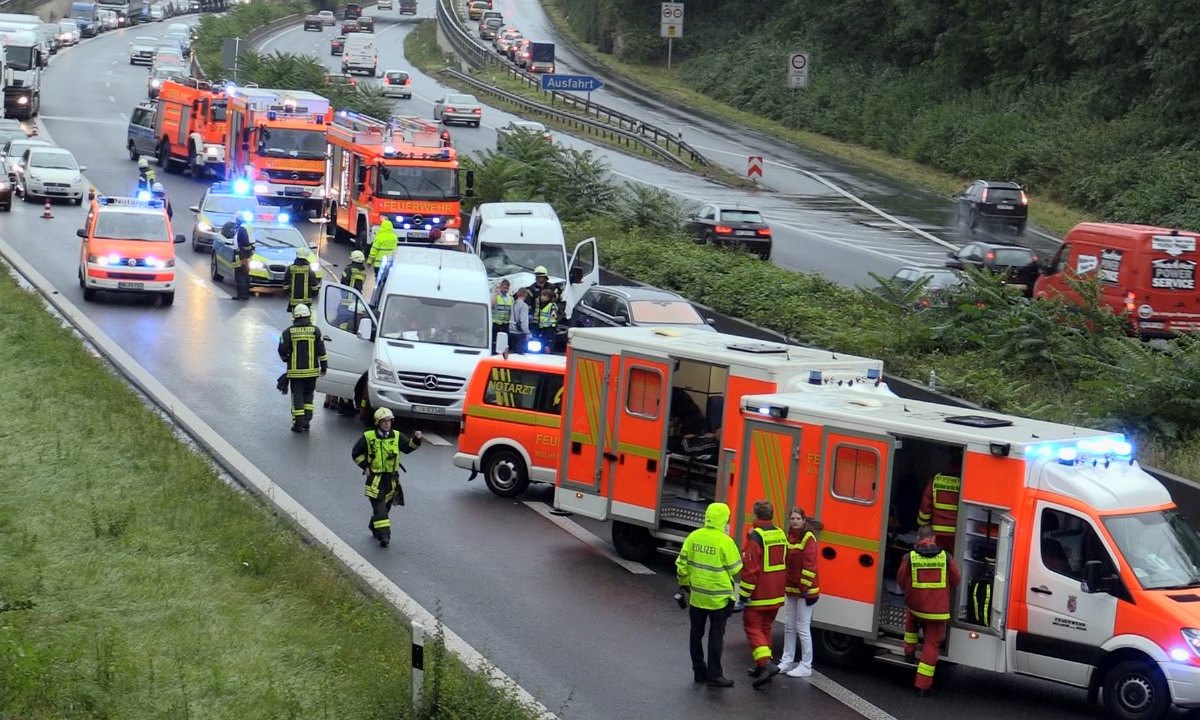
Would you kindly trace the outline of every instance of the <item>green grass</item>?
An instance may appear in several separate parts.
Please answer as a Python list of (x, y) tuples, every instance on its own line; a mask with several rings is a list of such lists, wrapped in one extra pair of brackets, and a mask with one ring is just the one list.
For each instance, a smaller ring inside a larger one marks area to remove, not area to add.
[[(327, 553), (303, 543), (298, 533), (249, 496), (225, 486), (208, 463), (177, 439), (169, 427), (43, 308), (41, 301), (4, 273), (0, 280), (0, 361), (5, 369), (0, 391), (0, 434), (5, 446), (0, 469), (0, 679), (0, 717), (25, 719), (124, 718), (143, 720), (158, 718), (410, 718), (406, 625), (382, 602), (364, 595)], [(443, 663), (436, 674), (441, 692), (425, 717), (524, 718), (531, 716), (452, 663)]]
[[(460, 67), (453, 54), (445, 54), (436, 43), (436, 21), (425, 21), (405, 38), (405, 55), (413, 66), (432, 76), (445, 67)], [(539, 103), (549, 104), (548, 95), (518, 79), (501, 67), (490, 66), (471, 73), (475, 78), (490, 85)], [(637, 144), (625, 145), (599, 135), (586, 134), (588, 141), (659, 163), (677, 170), (680, 166)], [(720, 166), (702, 166), (682, 157), (688, 170), (728, 185), (742, 187), (755, 187), (752, 183)], [(492, 96), (488, 102), (509, 112), (523, 116), (531, 115), (525, 109), (498, 96)], [(439, 82), (472, 94), (479, 92), (477, 88), (448, 76), (437, 75)], [(574, 134), (580, 132), (569, 125), (538, 114), (537, 119), (547, 126)], [(575, 112), (570, 107), (564, 110)]]
[[(789, 128), (777, 122), (729, 106), (688, 87), (680, 80), (677, 70), (655, 65), (643, 65), (624, 62), (610, 54), (599, 51), (595, 45), (584, 41), (572, 29), (554, 0), (541, 0), (542, 7), (558, 33), (567, 38), (596, 62), (613, 74), (652, 89), (682, 108), (701, 108), (707, 113), (728, 122), (741, 125), (858, 166), (872, 170), (893, 179), (948, 196), (959, 193), (972, 178), (958, 177), (918, 163), (859, 145), (844, 142), (816, 133)], [(1032, 223), (1051, 232), (1062, 234), (1078, 223), (1090, 219), (1083, 211), (1068, 207), (1043, 197), (1031, 198), (1030, 213)]]

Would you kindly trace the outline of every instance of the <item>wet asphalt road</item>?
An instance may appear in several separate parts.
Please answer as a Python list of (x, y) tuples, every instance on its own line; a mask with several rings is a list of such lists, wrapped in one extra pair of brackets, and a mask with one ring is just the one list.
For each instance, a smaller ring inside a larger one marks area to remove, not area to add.
[[(555, 710), (570, 718), (610, 718), (783, 717), (801, 711), (836, 720), (857, 718), (858, 713), (803, 681), (779, 680), (768, 692), (754, 693), (742, 677), (736, 689), (722, 693), (692, 686), (685, 647), (686, 617), (669, 599), (674, 587), (670, 558), (663, 556), (650, 563), (654, 575), (634, 575), (543, 519), (523, 503), (498, 499), (451, 465), (453, 428), (430, 426), (435, 440), (406, 460), (408, 507), (394, 511), (397, 529), (393, 547), (381, 551), (370, 539), (358, 472), (349, 461), (349, 449), (360, 429), (353, 421), (319, 412), (311, 435), (290, 434), (287, 401), (272, 388), (280, 367), (273, 349), (287, 319), (282, 298), (266, 295), (244, 305), (230, 301), (227, 289), (208, 279), (208, 256), (179, 246), (180, 286), (175, 306), (168, 309), (137, 298), (102, 297), (99, 303), (84, 303), (76, 282), (79, 242), (75, 235), (85, 210), (59, 204), (53, 220), (40, 219), (40, 207), (18, 202), (11, 214), (0, 215), (0, 234), (170, 389), (289, 492), (399, 584)], [(49, 69), (43, 105), (43, 125), (55, 141), (75, 152), (93, 184), (110, 195), (130, 191), (137, 173), (124, 150), (125, 124), (134, 105), (144, 99), (146, 70), (127, 65), (127, 32), (106, 35), (63, 53)], [(1030, 720), (1090, 716), (1071, 691), (1013, 679), (977, 683), (972, 672), (950, 673), (938, 712), (958, 715), (1021, 716)], [(928, 717), (928, 705), (914, 702), (906, 673), (874, 668), (830, 675), (900, 720)], [(163, 176), (177, 214), (177, 232), (190, 232), (188, 206), (199, 200), (203, 186), (188, 177)], [(508, 118), (489, 109), (483, 128), (454, 130), (457, 145), (467, 150), (491, 146), (494, 127)], [(409, 24), (380, 23), (384, 67), (404, 67), (400, 42)], [(328, 30), (319, 35), (296, 30), (278, 37), (270, 49), (327, 51)], [(686, 183), (696, 179), (614, 154), (614, 169)], [(736, 619), (728, 632), (727, 666), (734, 677), (749, 655)], [(427, 114), (438, 91), (434, 81), (418, 76), (413, 111)], [(321, 255), (333, 267), (345, 262), (346, 249), (326, 246)], [(538, 488), (525, 501), (548, 503), (548, 489)], [(986, 708), (975, 690), (989, 688)], [(588, 528), (607, 538), (604, 527)]]

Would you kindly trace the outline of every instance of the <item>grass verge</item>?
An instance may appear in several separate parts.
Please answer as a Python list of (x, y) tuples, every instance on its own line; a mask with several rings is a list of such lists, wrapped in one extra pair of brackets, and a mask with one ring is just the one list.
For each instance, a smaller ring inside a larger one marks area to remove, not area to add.
[[(207, 461), (183, 444), (149, 407), (44, 310), (40, 298), (19, 288), (7, 271), (0, 278), (0, 360), (6, 371), (0, 388), (0, 434), (6, 445), (0, 464), (5, 489), (0, 498), (0, 715), (12, 718), (388, 718), (411, 718), (406, 627), (383, 602), (365, 596), (327, 553), (303, 543), (299, 534), (257, 502), (223, 484)], [(443, 661), (435, 673), (439, 692), (429, 698), (424, 717), (525, 718), (532, 716), (453, 663)]]
[[(740, 125), (876, 172), (893, 179), (949, 196), (956, 194), (973, 178), (961, 178), (912, 161), (855, 144), (843, 142), (821, 134), (793, 129), (763, 117), (731, 107), (686, 86), (679, 78), (676, 70), (654, 65), (637, 65), (624, 62), (584, 41), (572, 29), (554, 0), (540, 0), (543, 9), (558, 34), (566, 38), (593, 61), (614, 75), (634, 85), (649, 88), (683, 109), (703, 108), (704, 112), (728, 122)], [(1078, 223), (1090, 219), (1084, 212), (1041, 197), (1033, 197), (1030, 204), (1031, 223), (1060, 235)]]
[[(426, 21), (406, 36), (404, 45), (406, 57), (413, 66), (432, 76), (447, 66), (458, 68), (454, 55), (443, 52), (436, 42), (436, 21)], [(519, 80), (501, 67), (490, 66), (471, 73), (476, 79), (532, 101), (549, 104), (547, 95)], [(687, 168), (696, 173), (730, 186), (751, 188), (758, 187), (721, 166), (702, 166), (683, 158)], [(624, 145), (600, 136), (585, 134), (588, 141), (659, 163), (667, 167), (679, 169), (678, 165), (671, 162), (637, 144)], [(489, 102), (517, 115), (528, 116), (528, 112), (517, 105), (498, 97), (490, 97)], [(447, 76), (437, 75), (439, 82), (472, 94), (479, 92), (477, 88)], [(535, 118), (550, 127), (574, 134), (578, 131), (567, 124), (539, 115)]]

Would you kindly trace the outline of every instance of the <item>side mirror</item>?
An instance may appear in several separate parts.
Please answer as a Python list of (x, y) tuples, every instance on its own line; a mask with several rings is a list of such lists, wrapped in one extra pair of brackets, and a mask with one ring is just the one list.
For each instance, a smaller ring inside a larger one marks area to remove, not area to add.
[(80, 165), (78, 169), (81, 173), (87, 170), (88, 169), (86, 165)]
[(372, 323), (370, 318), (361, 318), (357, 330), (357, 336), (361, 339), (367, 341), (373, 341), (373, 332)]
[(442, 104), (444, 103), (444, 99), (437, 99), (435, 102), (435, 104)]
[(571, 284), (578, 284), (582, 282), (584, 274), (582, 268), (575, 267), (570, 270), (569, 275), (569, 280)]
[(707, 325), (714, 327), (716, 326), (716, 322), (714, 318), (710, 317), (705, 317), (704, 320)]
[(495, 354), (503, 354), (509, 351), (509, 342), (508, 333), (504, 331), (500, 331), (496, 333), (495, 340)]
[(199, 213), (200, 209), (198, 205), (194, 205), (189, 207), (189, 210), (193, 213)]
[(76, 234), (78, 237), (86, 239), (88, 234), (84, 228), (79, 228), (81, 229), (77, 229)]
[(614, 315), (614, 318), (620, 325), (625, 326), (629, 325), (629, 319), (626, 315), (622, 314)]
[(1101, 577), (1102, 565), (1101, 561), (1095, 560), (1085, 562), (1084, 569), (1084, 579), (1081, 585), (1081, 590), (1086, 593), (1092, 594), (1106, 592), (1107, 588), (1104, 579)]
[(186, 242), (187, 238), (182, 234), (176, 234), (174, 241), (175, 244), (182, 244)]
[(466, 195), (472, 198), (475, 194), (475, 172), (472, 170), (468, 170), (466, 174)]

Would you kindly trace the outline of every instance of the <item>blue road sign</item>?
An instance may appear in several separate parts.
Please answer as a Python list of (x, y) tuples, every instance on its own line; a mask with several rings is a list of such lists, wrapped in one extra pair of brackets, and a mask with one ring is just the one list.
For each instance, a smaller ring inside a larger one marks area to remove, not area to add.
[(541, 89), (551, 91), (590, 92), (601, 89), (605, 84), (599, 79), (589, 76), (573, 75), (547, 74), (541, 76)]

